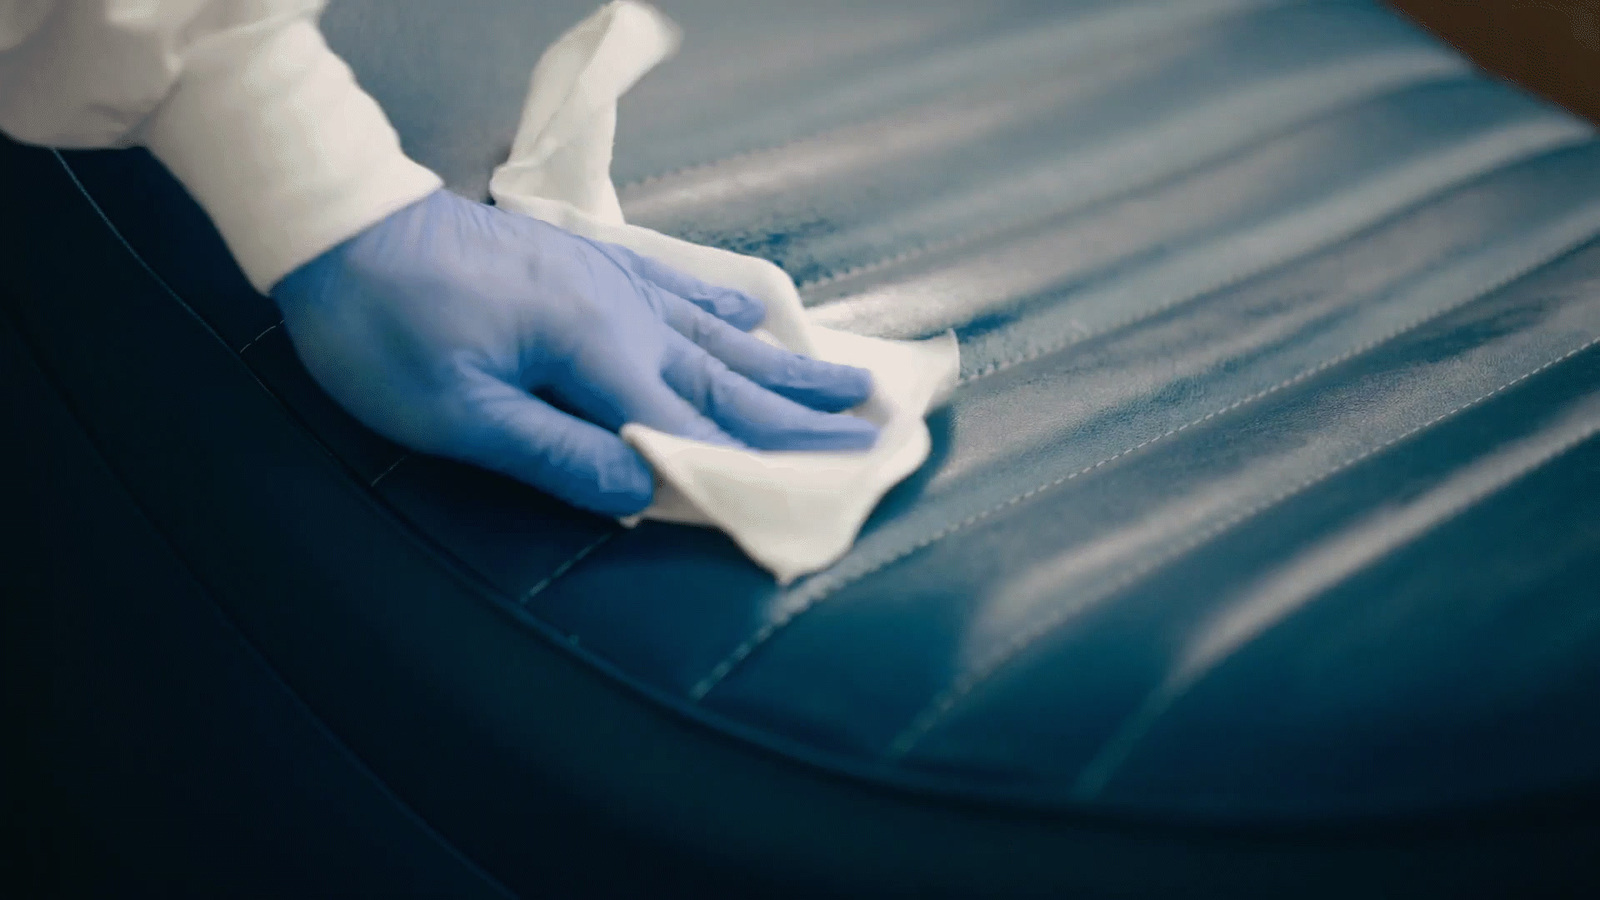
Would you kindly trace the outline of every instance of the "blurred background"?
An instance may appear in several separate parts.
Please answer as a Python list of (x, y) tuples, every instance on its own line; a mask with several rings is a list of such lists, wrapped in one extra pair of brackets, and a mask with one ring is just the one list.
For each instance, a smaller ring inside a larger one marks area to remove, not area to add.
[(1472, 57), (1480, 65), (1558, 103), (1596, 123), (1600, 123), (1600, 0), (1390, 0), (1392, 5)]

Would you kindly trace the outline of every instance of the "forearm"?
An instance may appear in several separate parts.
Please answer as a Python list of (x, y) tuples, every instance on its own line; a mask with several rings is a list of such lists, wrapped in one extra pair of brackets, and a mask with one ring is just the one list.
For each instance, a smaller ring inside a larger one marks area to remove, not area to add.
[(314, 20), (322, 4), (313, 0), (193, 0), (136, 4), (107, 0), (0, 0), (0, 128), (19, 140), (56, 146), (103, 147), (145, 144), (166, 165), (208, 212), (252, 283), (263, 292), (290, 270), (439, 186), (438, 176), (407, 158), (381, 109), (357, 84), (347, 66), (326, 46)]

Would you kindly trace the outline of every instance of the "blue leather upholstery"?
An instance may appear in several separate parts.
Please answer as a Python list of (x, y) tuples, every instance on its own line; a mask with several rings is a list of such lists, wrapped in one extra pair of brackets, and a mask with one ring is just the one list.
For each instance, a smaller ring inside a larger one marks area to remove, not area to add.
[[(120, 483), (266, 664), (386, 789), (479, 877), (525, 893), (633, 883), (626, 874), (560, 868), (593, 846), (651, 848), (644, 880), (725, 877), (829, 891), (1329, 889), (1386, 878), (1413, 887), (1518, 886), (1591, 877), (1600, 778), (1600, 318), (1600, 146), (1591, 127), (1482, 74), (1377, 4), (1284, 0), (726, 3), (662, 3), (688, 30), (683, 52), (624, 101), (615, 170), (631, 220), (779, 261), (832, 320), (895, 336), (958, 329), (964, 381), (932, 423), (934, 458), (884, 501), (846, 560), (782, 590), (717, 533), (656, 523), (625, 531), (487, 474), (406, 453), (356, 426), (307, 380), (266, 302), (249, 291), (198, 212), (142, 152), (50, 154), (8, 146), (10, 220), (32, 223), (31, 254), (2, 285), (17, 329)], [(587, 2), (343, 2), (327, 11), (326, 32), (393, 117), (410, 153), (474, 196), (506, 149), (532, 60)]]

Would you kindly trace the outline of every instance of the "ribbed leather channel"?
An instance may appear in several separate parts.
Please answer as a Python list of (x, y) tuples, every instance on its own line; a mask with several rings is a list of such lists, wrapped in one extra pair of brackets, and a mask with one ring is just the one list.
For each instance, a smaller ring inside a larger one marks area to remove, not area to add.
[[(426, 534), (607, 667), (735, 729), (814, 760), (989, 797), (1225, 821), (1411, 814), (1518, 801), (1600, 778), (1600, 725), (1590, 713), (1600, 676), (1600, 153), (1592, 128), (1487, 77), (1374, 3), (1241, 0), (966, 3), (663, 3), (688, 29), (684, 56), (647, 78), (622, 109), (616, 170), (633, 221), (778, 261), (830, 323), (906, 337), (956, 328), (964, 378), (949, 408), (933, 417), (934, 458), (881, 505), (848, 558), (782, 590), (715, 533), (654, 523), (627, 532), (488, 475), (383, 448), (338, 450), (350, 425), (293, 386), (304, 379), (269, 332), (245, 357), (381, 495)], [(585, 4), (478, 3), (466, 12), (345, 0), (328, 11), (329, 36), (393, 114), (411, 151), (462, 191), (478, 194), (512, 126), (526, 67), (557, 22), (576, 21)]]

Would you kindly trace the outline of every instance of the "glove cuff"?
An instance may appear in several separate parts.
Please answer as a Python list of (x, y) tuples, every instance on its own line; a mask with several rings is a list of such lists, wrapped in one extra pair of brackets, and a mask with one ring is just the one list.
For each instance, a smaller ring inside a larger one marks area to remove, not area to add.
[(404, 155), (397, 135), (377, 103), (358, 86), (349, 67), (328, 48), (314, 22), (300, 18), (265, 22), (202, 42), (189, 50), (182, 77), (142, 127), (139, 139), (173, 172), (210, 216), (251, 283), (264, 294), (287, 273), (388, 215), (442, 186), (437, 175)]

